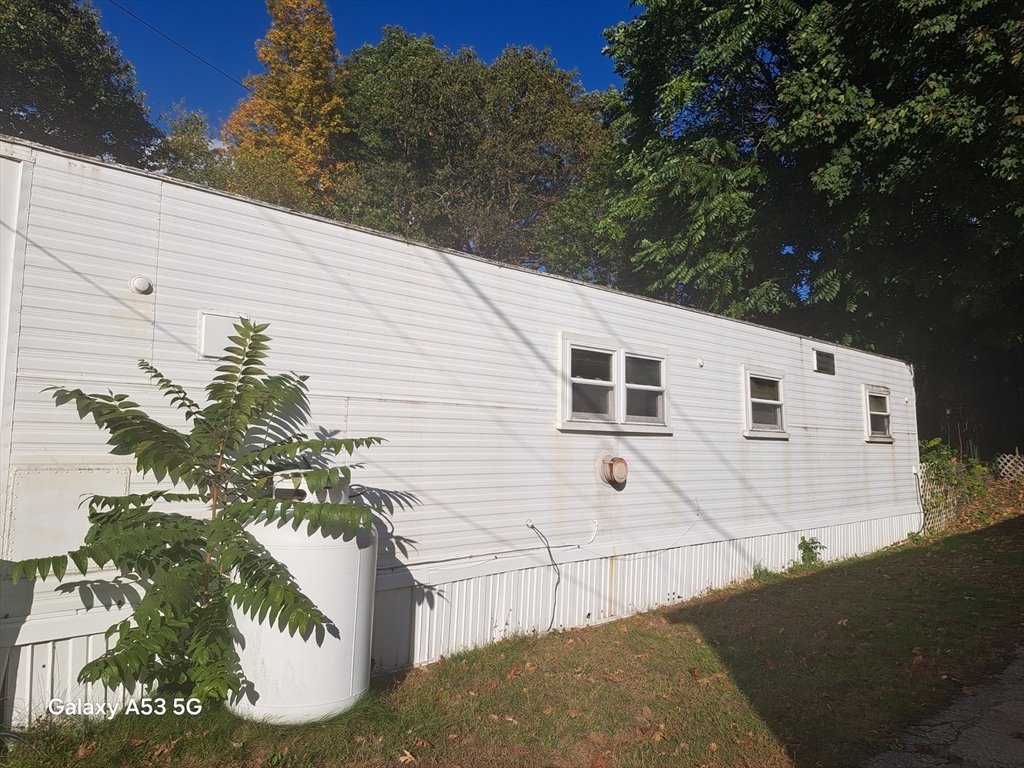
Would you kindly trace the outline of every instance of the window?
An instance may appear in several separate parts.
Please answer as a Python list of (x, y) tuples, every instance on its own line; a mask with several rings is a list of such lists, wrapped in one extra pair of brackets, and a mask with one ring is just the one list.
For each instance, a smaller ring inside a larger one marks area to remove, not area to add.
[(873, 385), (865, 385), (866, 404), (866, 437), (869, 442), (892, 442), (889, 393), (889, 388)]
[(571, 414), (573, 419), (594, 419), (606, 421), (614, 419), (616, 410), (615, 406), (613, 372), (614, 353), (580, 348), (571, 348), (571, 371), (572, 401)]
[(559, 428), (565, 430), (662, 433), (669, 432), (667, 401), (668, 389), (668, 358), (664, 353), (625, 346), (606, 340), (562, 334), (563, 372), (563, 394)]
[(784, 405), (784, 378), (782, 374), (764, 369), (750, 369), (744, 366), (743, 371), (746, 402), (746, 428), (743, 433), (747, 438), (788, 439), (788, 435), (785, 430)]
[(835, 375), (835, 354), (826, 352), (815, 349), (813, 352), (813, 371), (830, 375)]

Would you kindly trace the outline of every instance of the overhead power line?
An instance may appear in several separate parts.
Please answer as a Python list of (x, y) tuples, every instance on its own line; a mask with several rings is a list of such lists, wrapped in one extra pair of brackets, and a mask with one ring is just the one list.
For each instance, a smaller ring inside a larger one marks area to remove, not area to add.
[(255, 97), (266, 100), (249, 87), (196, 53), (158, 29), (124, 7), (114, 0), (105, 0), (109, 3), (171, 43), (193, 57), (239, 86)]

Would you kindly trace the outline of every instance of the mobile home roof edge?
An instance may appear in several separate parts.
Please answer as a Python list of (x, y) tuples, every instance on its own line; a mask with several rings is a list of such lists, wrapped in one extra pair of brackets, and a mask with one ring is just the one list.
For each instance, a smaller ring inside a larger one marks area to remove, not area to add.
[(453, 249), (407, 238), (397, 235), (285, 207), (175, 178), (168, 175), (72, 152), (16, 137), (0, 134), (0, 141), (67, 158), (113, 168), (130, 173), (252, 204), (303, 218), (434, 251), (486, 264), (499, 269), (508, 269), (535, 276), (540, 279), (553, 279), (642, 301), (658, 304), (675, 309), (761, 329), (780, 334), (859, 353), (903, 363), (912, 368), (912, 364), (903, 359), (834, 342), (738, 318), (731, 317), (617, 289), (547, 272), (542, 272)]

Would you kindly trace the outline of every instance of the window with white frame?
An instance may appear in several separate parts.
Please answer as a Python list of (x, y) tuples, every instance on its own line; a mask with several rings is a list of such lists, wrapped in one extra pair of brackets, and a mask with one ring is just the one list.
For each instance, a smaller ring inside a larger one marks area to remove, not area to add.
[(563, 389), (559, 428), (569, 430), (631, 432), (667, 432), (669, 428), (667, 400), (668, 394), (668, 357), (662, 352), (625, 346), (602, 339), (562, 334), (563, 362)]
[(746, 407), (746, 428), (743, 434), (748, 437), (781, 438), (788, 438), (785, 427), (784, 402), (784, 377), (781, 373), (762, 369), (743, 367)]
[(892, 442), (890, 404), (890, 393), (888, 388), (874, 385), (865, 385), (865, 397), (866, 417), (865, 421), (866, 433), (868, 441), (887, 442)]

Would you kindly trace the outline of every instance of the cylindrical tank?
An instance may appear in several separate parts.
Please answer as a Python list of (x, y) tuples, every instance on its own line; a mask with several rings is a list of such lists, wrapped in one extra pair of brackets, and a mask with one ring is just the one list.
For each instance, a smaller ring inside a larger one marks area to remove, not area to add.
[(258, 521), (247, 528), (271, 554), (287, 567), (301, 589), (331, 622), (303, 637), (298, 632), (293, 636), (266, 621), (261, 624), (238, 609), (233, 609), (237, 650), (247, 683), (239, 700), (228, 703), (233, 712), (248, 719), (284, 723), (304, 723), (330, 717), (350, 708), (367, 689), (369, 684), (377, 547), (377, 531), (336, 525), (310, 534), (305, 523), (295, 530), (289, 521), (283, 525)]

